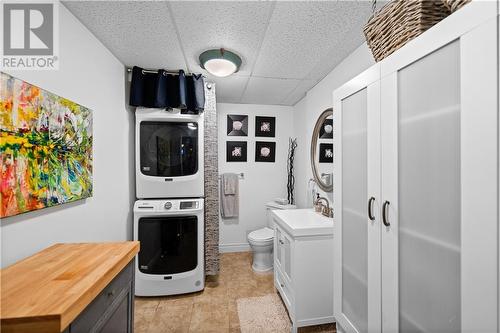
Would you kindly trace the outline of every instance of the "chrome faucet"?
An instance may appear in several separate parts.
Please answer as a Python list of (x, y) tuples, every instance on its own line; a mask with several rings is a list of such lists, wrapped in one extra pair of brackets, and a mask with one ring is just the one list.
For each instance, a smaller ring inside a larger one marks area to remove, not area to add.
[[(319, 209), (320, 210), (315, 210), (319, 212), (320, 211), (322, 214), (323, 215), (327, 217), (332, 217), (333, 213), (331, 208), (330, 208), (328, 199), (324, 197), (320, 197), (318, 193), (318, 195), (317, 198), (314, 203), (315, 207), (318, 207), (319, 205)], [(326, 203), (326, 206), (322, 203)]]

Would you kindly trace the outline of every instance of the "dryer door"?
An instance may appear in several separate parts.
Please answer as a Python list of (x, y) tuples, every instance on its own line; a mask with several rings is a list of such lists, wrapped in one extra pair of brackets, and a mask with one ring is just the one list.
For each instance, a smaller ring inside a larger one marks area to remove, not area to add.
[(199, 167), (198, 154), (198, 124), (195, 122), (178, 122), (156, 121), (142, 121), (140, 124), (140, 171), (147, 176), (170, 177), (179, 177), (193, 175), (197, 173)]

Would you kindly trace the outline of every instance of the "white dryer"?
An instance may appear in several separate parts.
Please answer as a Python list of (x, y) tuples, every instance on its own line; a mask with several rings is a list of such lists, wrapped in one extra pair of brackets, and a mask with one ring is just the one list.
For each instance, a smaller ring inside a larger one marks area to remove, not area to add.
[(204, 289), (204, 199), (174, 199), (170, 200), (139, 200), (134, 203), (134, 240), (140, 241), (140, 250), (136, 258), (135, 295), (140, 296), (156, 296), (180, 294), (198, 291)]
[(137, 108), (136, 113), (135, 146), (136, 154), (136, 197), (140, 199), (167, 198), (195, 198), (204, 196), (204, 121), (203, 114), (198, 115), (180, 114), (179, 110), (171, 111), (160, 109)]

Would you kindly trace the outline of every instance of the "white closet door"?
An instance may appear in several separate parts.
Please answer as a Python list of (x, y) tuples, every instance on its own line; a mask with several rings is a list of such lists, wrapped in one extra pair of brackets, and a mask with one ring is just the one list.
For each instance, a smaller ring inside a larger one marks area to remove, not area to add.
[[(378, 216), (377, 201), (379, 197), (380, 179), (379, 143), (380, 139), (379, 125), (380, 119), (380, 92), (378, 79), (379, 75), (379, 67), (375, 66), (345, 85), (334, 93), (334, 143), (335, 147), (334, 160), (334, 200), (335, 206), (334, 227), (335, 231), (334, 278), (334, 311), (338, 326), (347, 332), (380, 332), (380, 223)], [(368, 206), (370, 202), (373, 221), (368, 217)]]
[[(496, 19), (491, 19), (459, 36), (447, 40), (442, 35), (430, 34), (405, 50), (398, 61), (392, 60), (382, 65), (382, 73), (387, 74), (381, 81), (382, 101), (381, 121), (382, 135), (382, 220), (386, 222), (382, 230), (382, 326), (384, 332), (494, 332), (498, 330), (497, 277), (498, 194), (496, 189), (498, 182), (498, 145), (497, 137), (498, 111), (496, 101), (498, 95), (497, 74), (497, 37)], [(473, 2), (471, 9), (479, 8)]]

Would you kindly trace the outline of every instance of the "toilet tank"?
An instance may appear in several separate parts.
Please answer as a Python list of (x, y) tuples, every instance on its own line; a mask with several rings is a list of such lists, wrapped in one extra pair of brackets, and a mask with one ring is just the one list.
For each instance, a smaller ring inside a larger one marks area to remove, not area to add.
[(273, 202), (268, 202), (266, 205), (266, 212), (267, 226), (272, 229), (274, 229), (274, 223), (272, 219), (271, 212), (273, 210), (274, 210), (297, 209), (296, 205), (289, 205), (291, 204), (284, 205), (271, 201)]

